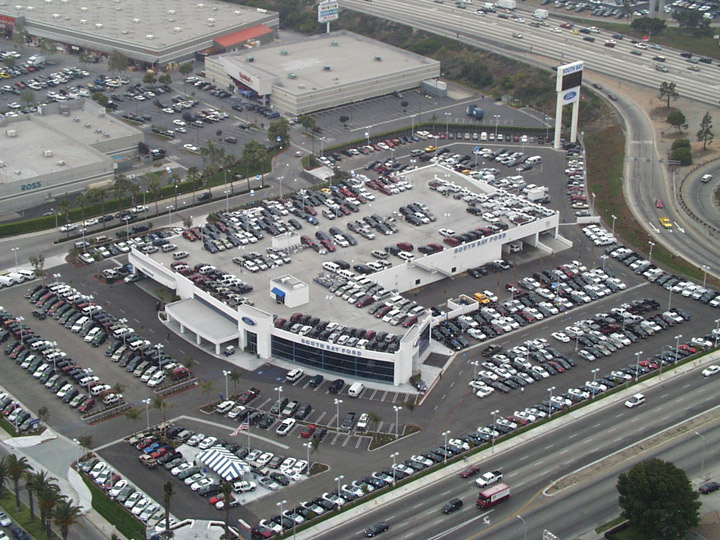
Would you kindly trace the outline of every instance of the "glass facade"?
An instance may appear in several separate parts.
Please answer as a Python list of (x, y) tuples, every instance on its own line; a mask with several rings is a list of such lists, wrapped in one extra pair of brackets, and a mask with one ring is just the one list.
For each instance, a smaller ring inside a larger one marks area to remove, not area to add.
[(420, 338), (418, 344), (419, 355), (422, 357), (422, 355), (428, 347), (430, 343), (430, 323), (425, 328), (421, 330), (420, 334)]
[(247, 348), (250, 353), (255, 354), (257, 353), (257, 334), (253, 332), (246, 331), (246, 336)]
[[(388, 382), (394, 382), (394, 363), (386, 361), (341, 353), (322, 349), (284, 339), (277, 336), (272, 336), (272, 356), (315, 368), (330, 371), (342, 375), (348, 375), (355, 378)], [(358, 353), (368, 354), (366, 352), (358, 349)]]

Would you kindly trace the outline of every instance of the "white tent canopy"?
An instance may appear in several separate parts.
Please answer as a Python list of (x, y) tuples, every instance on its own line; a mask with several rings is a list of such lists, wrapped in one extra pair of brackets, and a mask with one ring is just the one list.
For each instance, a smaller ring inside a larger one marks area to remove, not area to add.
[(232, 481), (242, 477), (245, 474), (251, 471), (250, 467), (242, 460), (226, 449), (220, 446), (216, 446), (206, 450), (197, 456), (197, 461), (205, 465), (221, 477), (224, 481)]

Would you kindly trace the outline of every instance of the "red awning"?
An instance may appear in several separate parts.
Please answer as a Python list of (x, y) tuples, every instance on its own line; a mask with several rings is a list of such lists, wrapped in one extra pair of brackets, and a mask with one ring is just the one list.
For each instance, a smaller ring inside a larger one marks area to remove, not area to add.
[(235, 45), (244, 43), (250, 39), (254, 39), (272, 32), (271, 28), (261, 24), (256, 26), (249, 28), (223, 36), (214, 40), (219, 47), (226, 48), (231, 47)]

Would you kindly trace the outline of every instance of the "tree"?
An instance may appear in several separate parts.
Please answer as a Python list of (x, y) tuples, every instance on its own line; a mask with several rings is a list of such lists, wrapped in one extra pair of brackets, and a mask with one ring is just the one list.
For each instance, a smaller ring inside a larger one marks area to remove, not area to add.
[(165, 531), (169, 531), (170, 513), (171, 500), (175, 493), (172, 482), (168, 481), (163, 486), (163, 491), (162, 498), (165, 511)]
[(709, 24), (710, 20), (705, 18), (703, 13), (697, 10), (685, 9), (677, 9), (672, 12), (672, 17), (677, 20), (680, 29), (688, 31), (697, 37), (706, 35), (712, 31)]
[(57, 48), (54, 42), (46, 38), (42, 38), (39, 43), (39, 48), (42, 53), (47, 56), (51, 57), (57, 52)]
[[(290, 125), (286, 118), (281, 118), (278, 120), (273, 122), (268, 126), (267, 135), (269, 140), (273, 145), (278, 144), (282, 147), (286, 147), (289, 142)], [(278, 136), (280, 140), (278, 142)]]
[(210, 379), (207, 380), (202, 382), (200, 386), (201, 386), (201, 394), (206, 396), (209, 400), (209, 397), (213, 390), (213, 381)]
[(676, 82), (668, 82), (666, 81), (661, 83), (658, 95), (658, 99), (666, 99), (666, 108), (670, 109), (670, 104), (671, 98), (674, 102), (679, 98), (679, 94), (676, 89)]
[(43, 406), (38, 411), (38, 417), (42, 423), (46, 423), (50, 415), (49, 409), (47, 407)]
[(122, 394), (126, 387), (126, 385), (119, 382), (118, 382), (113, 385), (111, 389), (114, 393), (118, 394)]
[(26, 89), (22, 91), (21, 92), (19, 97), (21, 101), (24, 105), (29, 106), (35, 103), (35, 96), (33, 92), (30, 90)]
[(47, 484), (51, 483), (54, 479), (48, 476), (47, 471), (30, 471), (25, 474), (25, 484), (28, 496), (30, 515), (31, 521), (34, 521), (34, 494), (38, 494), (45, 488)]
[(129, 409), (125, 412), (125, 416), (134, 423), (138, 421), (141, 418), (142, 414), (140, 410), (134, 407)]
[(93, 443), (93, 440), (92, 435), (84, 435), (77, 438), (79, 444), (82, 450), (83, 449), (85, 453), (89, 450)]
[(232, 484), (227, 481), (223, 481), (220, 486), (223, 497), (223, 507), (225, 515), (224, 526), (224, 532), (223, 539), (228, 540), (232, 538), (229, 531), (230, 525), (230, 503), (233, 496), (232, 494), (233, 488)]
[(69, 529), (75, 525), (79, 525), (83, 526), (82, 520), (82, 508), (73, 504), (65, 498), (57, 503), (53, 511), (54, 523), (59, 528), (63, 540), (68, 540)]
[(159, 213), (158, 206), (158, 200), (162, 191), (159, 179), (157, 175), (153, 175), (155, 176), (150, 177), (148, 185), (148, 192), (153, 196), (156, 210), (156, 214)]
[(162, 412), (163, 426), (163, 431), (166, 432), (167, 428), (167, 423), (166, 418), (167, 410), (170, 406), (162, 395), (153, 395), (151, 406), (156, 409)]
[(94, 92), (92, 95), (92, 99), (101, 106), (106, 107), (110, 100), (106, 95), (101, 92)]
[(20, 510), (20, 481), (28, 471), (31, 471), (32, 469), (26, 457), (23, 456), (19, 458), (14, 454), (10, 454), (7, 458), (8, 475), (13, 481), (16, 500), (16, 506), (18, 513)]
[(316, 122), (315, 118), (308, 115), (303, 115), (298, 118), (298, 123), (304, 127), (306, 134), (308, 130), (313, 131), (316, 127)]
[(76, 197), (76, 204), (80, 207), (81, 211), (81, 221), (84, 221), (84, 214), (85, 208), (88, 204), (90, 202), (86, 194), (87, 193), (82, 193)]
[(267, 155), (267, 151), (260, 143), (255, 140), (250, 140), (243, 149), (241, 160), (245, 163), (246, 171), (246, 177), (248, 181), (248, 191), (250, 188), (249, 182), (250, 176), (250, 171), (262, 171), (262, 167)]
[(164, 73), (158, 76), (158, 82), (164, 85), (168, 85), (172, 83), (172, 79), (171, 75), (167, 73)]
[(413, 413), (416, 407), (416, 403), (409, 399), (407, 401), (403, 402), (403, 406), (410, 411), (411, 415)]
[(234, 383), (234, 388), (236, 393), (238, 384), (242, 379), (242, 375), (237, 371), (234, 369), (232, 369), (229, 376), (230, 380)]
[[(59, 212), (63, 213), (65, 217), (64, 225), (69, 223), (69, 212), (72, 205), (71, 201), (66, 198), (58, 201), (57, 205)], [(69, 235), (69, 231), (67, 231), (68, 237)]]
[[(29, 257), (29, 261), (33, 268), (33, 273), (36, 278), (42, 279), (44, 285), (45, 274), (44, 269), (45, 259), (44, 255), (40, 254), (38, 255)], [(40, 411), (45, 410), (46, 415), (50, 415), (46, 407), (42, 407), (38, 413), (38, 415), (43, 423), (44, 421), (40, 415)]]
[(667, 118), (668, 123), (677, 129), (680, 134), (683, 129), (687, 129), (686, 117), (681, 111), (678, 110), (670, 112)]
[(125, 194), (130, 190), (131, 181), (124, 174), (120, 174), (116, 176), (116, 177), (112, 185), (112, 190), (114, 194), (115, 198), (120, 199), (124, 198)]
[(148, 145), (142, 141), (138, 143), (138, 153), (141, 155), (146, 156), (150, 153), (150, 149)]
[(631, 28), (644, 34), (657, 35), (666, 29), (666, 23), (663, 19), (652, 17), (641, 17), (632, 21)]
[(16, 62), (15, 58), (10, 56), (5, 56), (7, 57), (3, 58), (3, 63), (6, 67), (11, 68), (15, 66)]
[(150, 72), (146, 72), (144, 76), (143, 77), (143, 83), (148, 84), (154, 84), (158, 81), (154, 73)]
[(47, 540), (52, 540), (52, 532), (51, 528), (53, 511), (55, 507), (64, 497), (61, 495), (59, 487), (53, 483), (47, 483), (39, 493), (38, 491), (38, 501), (41, 513), (41, 520), (45, 526), (47, 538)]
[(101, 187), (95, 187), (87, 189), (86, 196), (90, 202), (101, 202), (101, 213), (103, 214), (105, 213), (104, 202), (107, 195), (106, 189)]
[(5, 485), (9, 477), (8, 465), (6, 456), (5, 457), (0, 458), (0, 500), (4, 495)]
[(110, 54), (108, 58), (108, 67), (109, 71), (114, 72), (122, 72), (126, 70), (129, 66), (130, 62), (127, 56), (117, 50), (113, 50)]
[(705, 150), (707, 145), (712, 143), (714, 138), (714, 134), (712, 131), (712, 119), (708, 111), (701, 120), (700, 129), (697, 134), (698, 141), (703, 142), (703, 150)]
[(189, 61), (184, 63), (179, 66), (179, 72), (184, 76), (182, 77), (187, 77), (193, 70), (193, 66), (191, 62), (190, 63)]
[(12, 37), (14, 45), (21, 49), (23, 48), (26, 42), (27, 32), (24, 23), (15, 21), (16, 22)]
[(622, 473), (618, 478), (617, 487), (622, 516), (628, 519), (633, 528), (651, 537), (670, 540), (684, 538), (688, 530), (699, 523), (699, 511), (701, 504), (698, 499), (699, 495), (693, 488), (685, 472), (669, 462), (655, 458), (638, 463), (626, 473)]
[(191, 182), (192, 196), (192, 204), (195, 205), (195, 194), (197, 181), (199, 178), (199, 171), (196, 166), (192, 166), (188, 168), (186, 176), (186, 180), (188, 180)]

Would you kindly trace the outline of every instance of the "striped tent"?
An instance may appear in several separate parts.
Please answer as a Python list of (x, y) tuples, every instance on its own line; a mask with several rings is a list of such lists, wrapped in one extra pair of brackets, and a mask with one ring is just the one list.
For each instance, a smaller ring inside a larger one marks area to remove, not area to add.
[(241, 477), (245, 474), (251, 471), (250, 467), (242, 460), (226, 449), (220, 446), (216, 446), (206, 450), (197, 456), (197, 461), (205, 465), (221, 477), (224, 481), (232, 481)]

